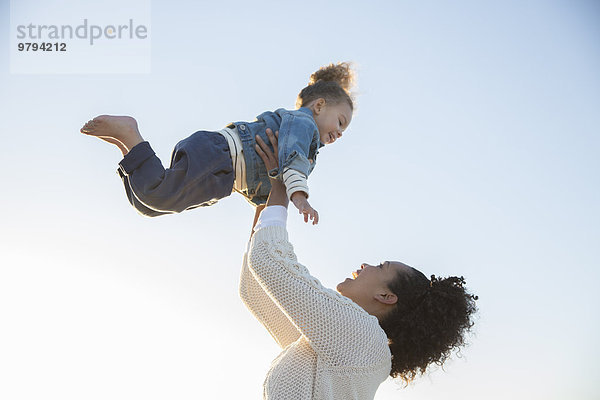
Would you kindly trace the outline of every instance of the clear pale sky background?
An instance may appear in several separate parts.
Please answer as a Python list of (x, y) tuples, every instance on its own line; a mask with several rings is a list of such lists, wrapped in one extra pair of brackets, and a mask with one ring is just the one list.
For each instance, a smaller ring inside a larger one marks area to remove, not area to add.
[[(0, 397), (4, 399), (261, 399), (263, 379), (279, 348), (245, 308), (237, 294), (238, 276), (254, 210), (237, 194), (212, 207), (154, 219), (141, 217), (127, 203), (122, 185), (115, 172), (121, 154), (109, 144), (77, 133), (82, 123), (101, 113), (132, 115), (166, 165), (174, 143), (199, 129), (219, 129), (232, 120), (250, 120), (263, 111), (294, 107), (296, 95), (317, 68), (330, 62), (354, 60), (358, 76), (358, 107), (351, 125), (341, 141), (323, 149), (310, 180), (312, 203), (322, 217), (318, 227), (304, 225), (296, 214), (290, 213), (289, 232), (299, 258), (324, 285), (332, 288), (365, 261), (401, 260), (429, 274), (464, 275), (471, 290), (480, 296), (475, 332), (463, 354), (404, 389), (390, 380), (382, 384), (375, 399), (600, 399), (600, 323), (598, 290), (600, 249), (600, 3), (593, 1), (359, 1), (151, 2), (151, 74), (9, 74), (9, 1), (0, 4), (0, 117), (2, 175), (0, 239)], [(76, 19), (103, 12), (119, 21), (130, 16), (98, 3)], [(39, 2), (38, 14), (48, 8), (68, 15), (71, 9), (58, 1)]]

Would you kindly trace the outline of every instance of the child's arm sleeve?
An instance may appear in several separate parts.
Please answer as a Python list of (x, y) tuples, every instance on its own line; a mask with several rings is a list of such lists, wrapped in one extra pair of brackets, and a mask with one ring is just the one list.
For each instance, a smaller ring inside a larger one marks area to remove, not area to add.
[(291, 199), (292, 194), (299, 191), (306, 193), (307, 199), (309, 194), (309, 190), (307, 182), (307, 177), (300, 172), (295, 170), (291, 168), (288, 168), (283, 171), (283, 182), (286, 188), (286, 192), (287, 196)]
[(315, 126), (313, 121), (305, 117), (296, 115), (292, 113), (283, 114), (281, 124), (279, 130), (279, 164), (288, 197), (289, 199), (294, 192), (302, 191), (309, 195), (307, 180), (310, 168), (310, 160), (308, 159), (309, 149), (315, 133)]

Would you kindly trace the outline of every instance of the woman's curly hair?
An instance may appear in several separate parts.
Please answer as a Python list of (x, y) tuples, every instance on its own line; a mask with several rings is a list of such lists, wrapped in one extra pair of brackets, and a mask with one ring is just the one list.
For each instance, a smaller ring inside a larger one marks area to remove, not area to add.
[(330, 64), (321, 68), (312, 74), (308, 85), (299, 93), (296, 104), (297, 108), (302, 107), (319, 98), (324, 98), (326, 102), (337, 104), (346, 101), (353, 111), (354, 105), (350, 90), (354, 84), (354, 74), (350, 62), (342, 62), (337, 64)]
[(392, 366), (390, 377), (400, 378), (406, 383), (423, 374), (431, 363), (442, 365), (454, 350), (465, 344), (465, 335), (473, 325), (472, 317), (477, 310), (475, 302), (478, 298), (466, 291), (464, 277), (437, 278), (433, 275), (428, 279), (419, 271), (411, 267), (409, 273), (398, 274), (398, 277), (388, 284), (389, 288), (398, 298), (395, 308), (381, 320), (380, 324), (389, 338), (389, 345), (392, 355)]

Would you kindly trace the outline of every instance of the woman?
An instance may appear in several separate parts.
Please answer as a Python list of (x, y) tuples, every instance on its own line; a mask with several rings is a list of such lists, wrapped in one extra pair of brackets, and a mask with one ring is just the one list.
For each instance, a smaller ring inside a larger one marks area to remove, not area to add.
[[(266, 207), (257, 208), (251, 240), (241, 269), (240, 296), (250, 310), (267, 329), (283, 350), (273, 363), (264, 383), (264, 398), (270, 399), (372, 399), (378, 387), (388, 376), (398, 377), (407, 382), (426, 370), (430, 363), (442, 364), (454, 348), (464, 344), (463, 336), (472, 326), (471, 316), (476, 311), (475, 298), (465, 290), (463, 278), (427, 278), (415, 269), (398, 262), (385, 262), (376, 266), (364, 264), (352, 274), (354, 279), (348, 279), (337, 285), (337, 292), (323, 287), (297, 260), (285, 228), (288, 201), (284, 184), (274, 179)], [(277, 138), (268, 130), (274, 153), (258, 136), (256, 149), (268, 169), (277, 168)]]

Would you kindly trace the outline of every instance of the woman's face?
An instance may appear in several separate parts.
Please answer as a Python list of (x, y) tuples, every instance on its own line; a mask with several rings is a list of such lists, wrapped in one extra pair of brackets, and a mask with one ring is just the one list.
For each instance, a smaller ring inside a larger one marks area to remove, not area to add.
[(360, 269), (352, 272), (352, 278), (348, 278), (337, 285), (337, 291), (344, 296), (349, 298), (362, 307), (368, 310), (369, 304), (385, 301), (387, 295), (391, 293), (388, 286), (389, 282), (397, 278), (398, 274), (410, 273), (410, 267), (400, 262), (394, 262), (386, 261), (376, 265), (362, 264)]

